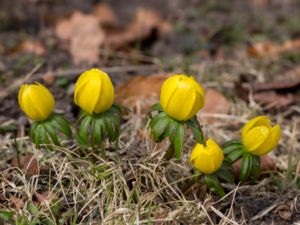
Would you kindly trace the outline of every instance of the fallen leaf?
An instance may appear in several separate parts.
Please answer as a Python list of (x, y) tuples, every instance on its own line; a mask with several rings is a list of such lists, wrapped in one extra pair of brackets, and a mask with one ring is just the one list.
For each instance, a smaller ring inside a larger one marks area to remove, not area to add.
[(109, 5), (108, 5), (104, 3), (99, 3), (93, 7), (93, 14), (100, 24), (105, 26), (112, 25), (116, 25), (117, 23), (117, 18), (115, 14)]
[(248, 55), (252, 57), (259, 57), (276, 56), (283, 53), (290, 51), (294, 51), (300, 48), (300, 39), (295, 39), (293, 40), (289, 40), (284, 42), (280, 44), (276, 44), (270, 41), (267, 41), (253, 44), (252, 46), (247, 49)]
[[(30, 176), (39, 175), (40, 173), (40, 169), (38, 161), (36, 157), (32, 154), (28, 154), (20, 156), (20, 167), (21, 167), (23, 172)], [(19, 165), (17, 157), (14, 157), (11, 161), (11, 165), (14, 167), (19, 167)]]
[(105, 42), (105, 44), (115, 49), (121, 48), (130, 44), (137, 41), (140, 41), (150, 36), (153, 32), (158, 31), (158, 33), (166, 33), (171, 31), (171, 25), (160, 16), (156, 11), (149, 9), (142, 8), (138, 8), (135, 15), (133, 22), (127, 27), (123, 29), (119, 29), (112, 33), (108, 33)]
[[(172, 74), (155, 74), (150, 76), (137, 76), (133, 78), (127, 82), (121, 85), (116, 87), (116, 101), (128, 107), (135, 112), (145, 112), (149, 110), (152, 105), (159, 101), (160, 88), (165, 79), (166, 79)], [(144, 103), (141, 105), (138, 103)]]
[(278, 109), (282, 109), (287, 107), (292, 104), (295, 100), (294, 96), (291, 94), (277, 94), (276, 92), (272, 91), (265, 91), (267, 92), (256, 93), (254, 94), (253, 99), (259, 103), (261, 105), (265, 107), (265, 109), (274, 109), (272, 108)]
[(92, 15), (88, 15), (84, 14), (79, 11), (74, 11), (70, 18), (62, 20), (58, 22), (55, 28), (56, 35), (62, 40), (69, 41), (70, 43), (70, 48), (69, 50), (75, 64), (86, 63), (97, 63), (99, 60), (99, 47), (103, 44), (105, 37), (105, 33), (98, 24), (98, 19)]
[(10, 196), (9, 198), (11, 202), (12, 204), (13, 202), (14, 207), (19, 210), (23, 209), (25, 205), (25, 203), (23, 199), (15, 197), (16, 196)]
[[(260, 170), (261, 174), (263, 172), (272, 171), (276, 170), (276, 165), (272, 158), (267, 155), (265, 155), (260, 157)], [(235, 177), (239, 177), (240, 170), (241, 166), (241, 159), (237, 161), (231, 166), (233, 166), (233, 170)]]
[(283, 219), (287, 221), (290, 221), (292, 218), (293, 213), (292, 211), (292, 207), (291, 207), (287, 204), (282, 204), (280, 205), (276, 208), (274, 212), (279, 214), (279, 216)]
[[(290, 81), (276, 81), (265, 83), (257, 83), (253, 85), (253, 90), (256, 91), (262, 91), (279, 90), (286, 90), (295, 88), (299, 88), (297, 87), (300, 86), (300, 77), (299, 75), (299, 79)], [(300, 70), (299, 71), (300, 73)]]
[(40, 193), (36, 192), (35, 193), (34, 197), (36, 198), (36, 202), (39, 204), (44, 204), (47, 200), (48, 202), (51, 196), (51, 192), (48, 190), (44, 191)]
[[(285, 82), (281, 82), (277, 82), (261, 83), (256, 83), (250, 88), (255, 92), (251, 94), (252, 98), (259, 104), (265, 108), (270, 110), (273, 109), (281, 110), (286, 108), (290, 105), (296, 102), (296, 95), (292, 93), (298, 90), (299, 82), (297, 81)], [(238, 82), (235, 85), (235, 91), (237, 95), (242, 99), (248, 102), (249, 100), (249, 85), (246, 86)]]
[(46, 49), (45, 48), (42, 44), (41, 42), (34, 40), (23, 40), (19, 45), (17, 49), (17, 52), (32, 53), (36, 54), (37, 55), (44, 55), (46, 53)]
[(53, 85), (56, 79), (56, 75), (55, 77), (54, 73), (50, 72), (48, 72), (44, 74), (42, 78), (44, 82), (48, 85)]
[(219, 92), (217, 90), (211, 89), (207, 89), (206, 92), (206, 100), (204, 108), (198, 112), (197, 116), (200, 121), (203, 122), (203, 121), (209, 124), (211, 124), (217, 121), (217, 119), (216, 118), (210, 117), (206, 114), (228, 114), (230, 110), (230, 104), (226, 98)]

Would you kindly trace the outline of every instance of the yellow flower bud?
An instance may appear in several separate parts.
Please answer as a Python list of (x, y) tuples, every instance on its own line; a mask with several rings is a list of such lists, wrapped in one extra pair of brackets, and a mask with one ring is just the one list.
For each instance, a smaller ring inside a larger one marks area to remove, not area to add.
[(55, 104), (54, 98), (53, 96), (47, 88), (41, 84), (37, 82), (33, 83), (35, 84), (28, 84), (22, 85), (22, 86), (19, 91), (18, 97), (18, 101), (21, 108), (29, 118), (35, 121), (42, 121), (48, 118), (49, 116), (53, 111)]
[(272, 127), (271, 124), (270, 126), (271, 122), (266, 116), (259, 116), (254, 118), (247, 123), (246, 123), (242, 129), (242, 141), (244, 146), (245, 146), (247, 151), (251, 153), (253, 155), (258, 155), (258, 156), (267, 154), (269, 152), (276, 147), (280, 139), (281, 135), (281, 129), (280, 125), (276, 124), (276, 125)]
[(87, 71), (80, 75), (77, 81), (75, 86), (74, 97), (74, 102), (82, 109), (86, 112), (90, 114), (95, 113), (99, 113), (103, 112), (107, 110), (112, 106), (114, 98), (114, 88), (112, 83), (107, 73), (95, 68)]
[(192, 152), (190, 158), (190, 160), (193, 166), (201, 172), (205, 174), (211, 174), (219, 170), (222, 165), (224, 159), (224, 155), (223, 152), (219, 146), (212, 139), (208, 139), (205, 144), (205, 145), (197, 143)]
[(189, 77), (185, 75), (174, 75), (166, 80), (163, 84), (161, 89), (160, 100), (161, 105), (163, 109), (170, 117), (175, 119), (179, 121), (185, 121), (195, 116), (198, 111), (204, 106), (205, 100), (205, 96), (204, 91), (200, 84), (195, 81), (193, 77)]

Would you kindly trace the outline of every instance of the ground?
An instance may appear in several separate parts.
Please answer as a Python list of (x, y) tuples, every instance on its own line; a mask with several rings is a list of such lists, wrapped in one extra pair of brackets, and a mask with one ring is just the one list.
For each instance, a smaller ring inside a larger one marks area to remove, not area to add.
[[(285, 1), (268, 0), (226, 1), (183, 0), (167, 1), (152, 0), (146, 1), (73, 1), (4, 0), (0, 2), (0, 168), (0, 224), (203, 224), (300, 224), (300, 135), (299, 131), (300, 117), (300, 36), (300, 5), (298, 1), (289, 0)], [(199, 112), (199, 120), (207, 137), (213, 137), (219, 144), (240, 136), (240, 129), (245, 122), (256, 115), (265, 114), (282, 127), (282, 137), (278, 146), (262, 163), (264, 171), (257, 181), (224, 185), (227, 195), (221, 198), (216, 194), (209, 192), (204, 185), (191, 185), (192, 169), (188, 158), (195, 142), (187, 132), (182, 159), (166, 161), (163, 155), (169, 144), (167, 140), (158, 144), (151, 141), (146, 114), (151, 104), (156, 103), (161, 82), (168, 76), (176, 73), (186, 73), (194, 76), (210, 93), (206, 109)], [(85, 156), (73, 140), (66, 141), (63, 147), (54, 147), (54, 151), (36, 148), (28, 138), (29, 121), (18, 106), (17, 93), (22, 82), (40, 81), (54, 93), (57, 112), (62, 113), (71, 121), (75, 122), (79, 115), (79, 109), (73, 102), (74, 83), (80, 73), (95, 66), (101, 68), (109, 73), (116, 87), (116, 100), (129, 107), (131, 111), (123, 117), (121, 136), (118, 145), (106, 143), (102, 148), (106, 153), (105, 158), (95, 149)], [(18, 161), (17, 153), (22, 156)]]

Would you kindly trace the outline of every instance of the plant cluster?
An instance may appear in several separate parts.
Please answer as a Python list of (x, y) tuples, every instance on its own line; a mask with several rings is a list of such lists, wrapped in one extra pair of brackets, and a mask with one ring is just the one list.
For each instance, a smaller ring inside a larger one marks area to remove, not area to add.
[[(256, 179), (260, 171), (260, 156), (267, 154), (276, 147), (281, 136), (281, 129), (279, 124), (272, 126), (270, 120), (264, 115), (255, 117), (243, 126), (240, 140), (230, 140), (220, 146), (214, 140), (205, 137), (202, 131), (201, 126), (196, 116), (197, 112), (205, 106), (205, 92), (201, 85), (192, 77), (184, 75), (174, 75), (164, 81), (161, 89), (160, 102), (152, 106), (147, 116), (150, 121), (151, 136), (156, 143), (167, 138), (170, 143), (165, 155), (165, 159), (170, 159), (175, 156), (178, 161), (181, 157), (186, 129), (190, 129), (197, 143), (191, 153), (190, 160), (191, 164), (194, 168), (194, 182), (204, 182), (210, 189), (222, 196), (226, 194), (220, 182), (234, 182), (232, 166), (237, 160), (241, 160), (241, 166), (239, 180), (243, 182), (249, 179)], [(55, 105), (54, 97), (47, 88), (40, 83), (26, 84), (21, 87), (18, 97), (20, 107), (33, 122), (30, 128), (30, 139), (38, 147), (45, 146), (52, 151), (54, 145), (61, 145), (64, 139), (72, 137), (74, 132), (78, 145), (85, 150), (101, 150), (101, 155), (106, 156), (101, 147), (104, 140), (118, 144), (118, 139), (121, 129), (122, 115), (127, 109), (114, 103), (114, 87), (108, 74), (98, 69), (91, 69), (80, 75), (76, 83), (74, 93), (74, 101), (82, 110), (80, 117), (72, 130), (71, 125), (63, 116), (53, 112)]]

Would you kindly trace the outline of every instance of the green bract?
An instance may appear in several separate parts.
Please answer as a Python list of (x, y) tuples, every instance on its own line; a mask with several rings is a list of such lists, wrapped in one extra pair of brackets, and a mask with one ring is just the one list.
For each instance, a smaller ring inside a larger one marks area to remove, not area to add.
[(47, 144), (49, 149), (51, 149), (50, 143), (51, 144), (52, 144), (60, 146), (61, 144), (60, 135), (70, 138), (72, 137), (72, 130), (71, 130), (69, 122), (62, 116), (57, 114), (52, 114), (52, 115), (48, 117), (49, 118), (43, 121), (35, 121), (32, 125), (30, 129), (30, 138), (37, 146), (38, 148), (42, 144)]
[(120, 133), (121, 117), (122, 111), (120, 107), (116, 105), (112, 105), (110, 109), (104, 112), (96, 114), (95, 113), (91, 115), (87, 113), (83, 112), (81, 117), (79, 120), (79, 124), (77, 128), (77, 136), (76, 136), (78, 143), (82, 146), (90, 146), (95, 147), (100, 146), (106, 137), (110, 142), (114, 141), (118, 138)]
[(241, 158), (241, 162), (240, 177), (239, 176), (240, 181), (245, 181), (249, 178), (255, 179), (258, 177), (260, 170), (260, 160), (259, 156), (256, 156), (251, 154), (246, 150), (244, 146), (240, 140), (232, 140), (227, 142), (223, 145), (223, 149), (224, 153), (229, 160), (233, 163), (237, 161), (237, 160)]
[[(167, 153), (167, 158), (171, 158), (175, 152), (176, 159), (180, 159), (183, 146), (184, 138), (184, 130), (185, 126), (190, 128), (197, 142), (202, 143), (203, 141), (203, 136), (200, 125), (196, 117), (196, 116), (186, 121), (178, 121), (168, 116), (162, 109), (159, 103), (154, 105), (153, 105), (149, 113), (150, 118), (151, 120), (150, 124), (152, 137), (153, 137), (154, 141), (159, 142), (165, 139), (165, 138), (169, 138), (171, 144), (169, 149)], [(151, 113), (155, 111), (159, 112), (153, 117)]]

